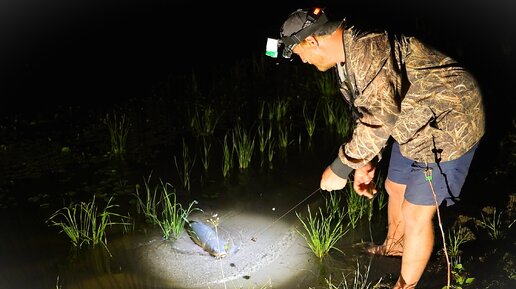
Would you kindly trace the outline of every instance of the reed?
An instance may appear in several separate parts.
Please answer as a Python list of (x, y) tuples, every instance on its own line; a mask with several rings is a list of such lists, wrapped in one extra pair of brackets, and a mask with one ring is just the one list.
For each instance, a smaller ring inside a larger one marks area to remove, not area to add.
[(252, 157), (254, 151), (255, 141), (254, 137), (250, 136), (250, 135), (244, 127), (239, 124), (238, 123), (232, 131), (233, 145), (234, 149), (236, 153), (240, 169), (247, 169), (251, 163)]
[(266, 102), (264, 100), (260, 100), (259, 104), (258, 113), (258, 119), (261, 123), (262, 122), (264, 121), (264, 117), (266, 108)]
[(352, 186), (349, 186), (347, 197), (347, 215), (351, 225), (353, 229), (357, 226), (360, 219), (364, 216), (366, 212), (371, 212), (369, 207), (373, 204), (365, 198), (358, 195), (354, 190)]
[(276, 150), (276, 142), (274, 139), (269, 142), (268, 141), (267, 152), (267, 157), (269, 169), (273, 169), (273, 160)]
[(458, 264), (460, 264), (460, 258), (461, 252), (460, 248), (462, 244), (470, 241), (475, 240), (475, 236), (471, 230), (467, 227), (464, 227), (459, 224), (456, 228), (452, 228), (452, 229), (448, 231), (448, 245), (447, 247), (451, 265), (453, 267)]
[(56, 279), (56, 284), (55, 288), (57, 289), (61, 289), (63, 288), (61, 284), (60, 283), (59, 274)]
[(182, 150), (182, 166), (179, 165), (176, 156), (174, 156), (174, 160), (176, 168), (181, 179), (183, 187), (186, 191), (190, 191), (190, 184), (191, 186), (190, 179), (191, 173), (194, 166), (196, 160), (196, 156), (194, 156), (193, 161), (190, 157), (189, 153), (189, 149), (183, 137), (182, 142), (183, 143)]
[[(162, 197), (160, 203), (162, 210), (162, 218), (158, 219), (157, 218), (158, 224), (162, 231), (164, 239), (170, 239), (177, 240), (181, 235), (184, 230), (184, 226), (190, 213), (195, 210), (201, 210), (193, 206), (197, 205), (197, 201), (192, 201), (185, 209), (181, 204), (177, 202), (176, 193), (173, 188), (169, 183), (163, 184), (162, 182)], [(168, 192), (170, 188), (171, 192)]]
[(211, 148), (212, 144), (209, 138), (204, 136), (202, 138), (201, 156), (201, 160), (204, 171), (207, 173), (209, 169), (210, 153)]
[(325, 205), (326, 213), (333, 215), (337, 215), (341, 213), (343, 211), (342, 206), (342, 204), (341, 193), (337, 191), (333, 191), (328, 193), (329, 197), (325, 197)]
[(339, 200), (331, 198), (337, 198), (337, 194), (331, 194), (329, 201), (327, 198), (324, 212), (321, 207), (314, 215), (311, 211), (310, 206), (308, 206), (308, 216), (303, 217), (296, 211), (296, 217), (300, 220), (304, 228), (304, 232), (298, 230), (298, 232), (305, 240), (307, 244), (317, 258), (321, 261), (329, 252), (332, 249), (342, 252), (339, 248), (335, 247), (335, 245), (348, 231), (347, 226), (344, 226), (345, 212), (335, 205)]
[(283, 122), (286, 118), (288, 110), (289, 101), (286, 99), (280, 99), (273, 102), (271, 107), (269, 109), (273, 116), (269, 115), (270, 120), (274, 119), (277, 123), (279, 123)]
[(131, 218), (111, 211), (119, 205), (111, 204), (113, 197), (110, 198), (104, 208), (99, 208), (95, 201), (95, 195), (90, 202), (84, 202), (76, 203), (60, 209), (53, 213), (47, 221), (52, 226), (57, 226), (61, 228), (61, 232), (64, 232), (69, 238), (73, 246), (80, 248), (85, 245), (93, 247), (102, 244), (107, 250), (107, 239), (106, 232), (107, 228), (116, 225), (126, 226), (131, 224), (127, 222)]
[(152, 191), (149, 185), (152, 174), (152, 172), (147, 179), (144, 179), (145, 197), (141, 197), (140, 192), (140, 187), (138, 184), (136, 187), (136, 193), (135, 193), (137, 204), (137, 213), (145, 215), (145, 221), (150, 224), (157, 225), (155, 216), (157, 216), (157, 205), (159, 200), (157, 200), (157, 194), (158, 186), (155, 186)]
[(332, 284), (331, 275), (329, 279), (325, 279), (329, 289), (369, 289), (380, 288), (380, 285), (382, 278), (380, 278), (377, 282), (373, 284), (373, 282), (368, 280), (371, 267), (371, 263), (368, 264), (364, 273), (363, 274), (360, 268), (361, 266), (357, 259), (357, 264), (354, 273), (352, 283), (348, 284), (347, 279), (346, 281), (347, 276), (343, 275), (342, 281), (337, 284)]
[(351, 118), (347, 109), (342, 104), (338, 106), (337, 106), (335, 115), (336, 115), (335, 121), (336, 131), (339, 136), (343, 138), (347, 138), (350, 133), (352, 128)]
[(335, 96), (340, 94), (340, 92), (338, 86), (334, 84), (338, 83), (337, 82), (336, 76), (337, 77), (335, 73), (331, 73), (331, 71), (323, 72), (316, 71), (315, 78), (316, 85), (319, 90), (320, 91), (323, 98), (332, 98)]
[(276, 117), (275, 102), (271, 103), (267, 103), (267, 114), (269, 123), (273, 123), (275, 121)]
[(226, 133), (224, 137), (223, 146), (223, 156), (222, 173), (224, 178), (228, 177), (230, 172), (233, 167), (234, 147), (229, 145), (228, 142), (228, 133)]
[(516, 220), (509, 220), (504, 222), (502, 216), (503, 210), (498, 213), (496, 207), (487, 206), (482, 209), (481, 216), (481, 220), (476, 220), (476, 225), (486, 230), (489, 236), (493, 240), (500, 240), (505, 238), (507, 232), (516, 221)]
[(337, 122), (337, 118), (334, 111), (333, 112), (332, 104), (335, 102), (333, 101), (325, 101), (323, 107), (322, 114), (323, 112), (323, 117), (325, 124), (325, 126), (331, 129), (333, 129), (336, 122)]
[(190, 112), (190, 126), (196, 136), (212, 136), (221, 117), (223, 113), (217, 113), (215, 109), (210, 105), (203, 106), (199, 105), (195, 105), (192, 112)]
[(278, 147), (283, 150), (285, 150), (292, 141), (289, 141), (289, 135), (290, 127), (285, 124), (282, 124), (278, 123)]
[(336, 121), (335, 113), (334, 113), (332, 108), (331, 107), (331, 103), (327, 101), (325, 101), (323, 105), (322, 113), (323, 115), (324, 123), (325, 127), (332, 128)]
[(317, 105), (315, 108), (313, 114), (309, 114), (307, 110), (307, 103), (306, 100), (303, 104), (303, 114), (305, 122), (305, 125), (308, 136), (309, 142), (309, 146), (311, 146), (313, 135), (315, 131), (316, 126), (317, 110)]
[(144, 181), (145, 190), (146, 192), (145, 197), (141, 196), (137, 187), (136, 195), (139, 212), (143, 212), (147, 221), (152, 224), (159, 226), (163, 235), (163, 239), (167, 240), (169, 239), (176, 240), (180, 237), (184, 230), (184, 227), (190, 214), (194, 211), (202, 210), (194, 206), (197, 205), (197, 201), (191, 201), (185, 209), (182, 204), (177, 201), (176, 191), (170, 183), (165, 183), (162, 181), (152, 189), (150, 188), (149, 184), (150, 176), (149, 179)]
[(124, 159), (126, 152), (127, 137), (129, 132), (129, 129), (131, 125), (129, 121), (123, 113), (120, 117), (114, 112), (113, 115), (107, 114), (105, 118), (103, 119), (103, 123), (108, 127), (110, 136), (110, 141), (111, 147), (110, 154), (121, 159)]
[(264, 162), (265, 151), (268, 145), (272, 140), (272, 127), (270, 124), (266, 130), (264, 123), (264, 122), (260, 120), (257, 128), (259, 149), (261, 158), (261, 166), (263, 166)]

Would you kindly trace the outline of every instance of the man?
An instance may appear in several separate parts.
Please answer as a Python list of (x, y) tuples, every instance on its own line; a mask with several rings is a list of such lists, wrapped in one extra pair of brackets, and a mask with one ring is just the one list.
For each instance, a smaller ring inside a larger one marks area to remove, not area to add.
[(380, 160), (382, 152), (392, 138), (392, 148), (385, 188), (388, 194), (388, 231), (384, 244), (368, 248), (369, 253), (396, 256), (402, 256), (400, 276), (394, 288), (414, 288), (422, 275), (433, 250), (434, 240), (433, 219), (438, 207), (443, 201), (450, 205), (457, 199), (466, 177), (473, 155), (484, 132), (484, 113), (480, 90), (474, 78), (453, 59), (426, 45), (416, 38), (382, 32), (359, 31), (356, 27), (347, 25), (344, 21), (330, 22), (322, 9), (299, 9), (288, 16), (281, 29), (281, 39), (279, 43), (284, 45), (283, 55), (288, 58), (293, 52), (305, 63), (313, 64), (321, 72), (334, 67), (339, 76), (341, 92), (352, 107), (355, 115), (355, 125), (350, 140), (340, 147), (338, 157), (323, 173), (320, 183), (321, 189), (329, 191), (344, 189), (349, 175), (354, 169), (353, 186), (357, 194), (371, 198), (375, 192), (372, 181), (375, 171), (375, 161)]

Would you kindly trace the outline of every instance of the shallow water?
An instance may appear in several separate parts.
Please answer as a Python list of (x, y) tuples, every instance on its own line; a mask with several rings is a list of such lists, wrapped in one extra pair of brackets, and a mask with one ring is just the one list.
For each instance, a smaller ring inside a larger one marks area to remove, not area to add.
[[(388, 287), (398, 277), (400, 258), (372, 257), (364, 253), (364, 246), (371, 242), (381, 243), (386, 227), (386, 210), (375, 211), (371, 221), (364, 217), (357, 227), (351, 230), (335, 245), (339, 250), (334, 250), (319, 263), (296, 230), (302, 229), (295, 213), (306, 213), (309, 203), (313, 209), (322, 206), (325, 194), (317, 190), (321, 172), (336, 154), (338, 138), (317, 137), (312, 146), (318, 149), (309, 149), (304, 139), (300, 144), (293, 143), (285, 154), (277, 154), (273, 169), (261, 166), (258, 158), (248, 170), (233, 170), (229, 179), (222, 179), (220, 169), (220, 154), (215, 152), (210, 172), (204, 173), (198, 168), (192, 173), (192, 186), (189, 192), (177, 185), (178, 195), (185, 202), (196, 200), (203, 213), (191, 216), (203, 220), (217, 213), (220, 218), (220, 230), (234, 239), (241, 248), (237, 253), (222, 259), (215, 259), (184, 235), (176, 242), (162, 240), (159, 229), (137, 222), (133, 231), (109, 230), (107, 236), (109, 253), (102, 246), (77, 252), (58, 227), (49, 227), (46, 221), (55, 210), (67, 205), (71, 200), (88, 200), (93, 192), (101, 200), (114, 196), (120, 212), (138, 218), (135, 204), (134, 189), (152, 174), (155, 181), (159, 178), (179, 184), (170, 146), (142, 150), (151, 154), (132, 153), (125, 161), (115, 161), (99, 153), (105, 151), (100, 145), (103, 134), (87, 132), (89, 143), (80, 142), (84, 147), (75, 149), (83, 154), (62, 154), (60, 145), (48, 140), (52, 125), (38, 124), (45, 128), (26, 132), (27, 138), (22, 142), (15, 138), (7, 153), (3, 153), (1, 163), (6, 169), (0, 189), (0, 220), (2, 231), (0, 238), (0, 288), (84, 288), (175, 288), (179, 289), (216, 288), (327, 288), (326, 279), (330, 278), (337, 285), (345, 275), (348, 281), (352, 280), (358, 262), (361, 274), (368, 272), (370, 282), (382, 281)], [(505, 243), (494, 245), (485, 237), (465, 249), (469, 249), (464, 258), (478, 279), (507, 278), (514, 266), (506, 268), (499, 264), (499, 260), (509, 264), (514, 256), (514, 234), (511, 230)], [(482, 204), (477, 201), (493, 182), (484, 181), (483, 163), (473, 161), (471, 174), (463, 190), (464, 202), (442, 213), (448, 226), (459, 211), (479, 214)], [(440, 288), (447, 282), (441, 250), (437, 247), (418, 288)], [(151, 142), (168, 143), (181, 143), (164, 134)], [(504, 280), (502, 288), (511, 288), (511, 280)], [(479, 154), (486, 156), (487, 148), (479, 147)], [(509, 194), (501, 194), (497, 198), (502, 200)], [(436, 244), (440, 241), (436, 226)]]
[[(288, 166), (284, 165), (273, 170), (263, 170), (256, 166), (236, 173), (228, 180), (208, 181), (201, 187), (194, 185), (189, 199), (195, 199), (202, 211), (193, 213), (190, 218), (203, 221), (216, 214), (220, 217), (219, 229), (224, 236), (230, 236), (239, 247), (239, 251), (222, 259), (216, 259), (194, 243), (185, 232), (177, 241), (163, 240), (159, 228), (137, 223), (134, 230), (126, 233), (119, 230), (108, 231), (107, 237), (109, 252), (101, 246), (80, 251), (74, 250), (66, 235), (57, 227), (49, 227), (46, 221), (52, 212), (50, 208), (59, 207), (51, 197), (43, 197), (45, 201), (18, 204), (14, 209), (2, 210), (2, 262), (0, 288), (53, 288), (59, 285), (63, 288), (168, 288), (261, 288), (268, 285), (277, 288), (305, 288), (326, 286), (325, 279), (332, 275), (334, 282), (353, 272), (358, 261), (363, 265), (367, 265), (371, 258), (363, 254), (363, 247), (358, 244), (372, 239), (369, 222), (362, 222), (360, 226), (348, 232), (338, 244), (340, 251), (332, 251), (321, 263), (313, 254), (298, 231), (303, 231), (296, 213), (306, 214), (308, 204), (314, 209), (322, 205), (327, 193), (317, 189), (320, 169), (310, 163), (316, 156), (314, 152), (304, 154), (293, 152)], [(134, 194), (120, 194), (116, 199), (121, 205), (120, 212), (128, 211), (135, 215)], [(385, 223), (383, 213), (379, 212), (375, 226), (374, 232), (381, 233)], [(69, 171), (71, 180), (84, 171), (79, 168), (76, 172)], [(373, 268), (370, 275), (377, 279), (385, 272), (374, 274)], [(107, 170), (104, 163), (99, 163), (98, 171)], [(387, 260), (397, 266), (399, 259)]]

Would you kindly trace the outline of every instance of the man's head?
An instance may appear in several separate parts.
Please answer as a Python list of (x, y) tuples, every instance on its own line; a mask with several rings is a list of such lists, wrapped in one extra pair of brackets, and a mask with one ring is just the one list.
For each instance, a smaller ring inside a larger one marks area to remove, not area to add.
[(342, 43), (340, 35), (336, 41), (332, 35), (343, 22), (329, 22), (323, 10), (319, 8), (311, 9), (299, 9), (289, 15), (287, 19), (283, 24), (280, 31), (281, 42), (284, 46), (283, 53), (284, 58), (290, 58), (292, 53), (297, 54), (303, 62), (312, 64), (322, 71), (324, 71), (334, 66), (341, 55), (342, 54), (335, 50), (342, 47)]
[(289, 16), (283, 24), (280, 30), (281, 41), (284, 45), (283, 56), (290, 59), (294, 46), (300, 43), (309, 36), (312, 35), (329, 21), (322, 8), (313, 8), (311, 9), (299, 9), (289, 15)]

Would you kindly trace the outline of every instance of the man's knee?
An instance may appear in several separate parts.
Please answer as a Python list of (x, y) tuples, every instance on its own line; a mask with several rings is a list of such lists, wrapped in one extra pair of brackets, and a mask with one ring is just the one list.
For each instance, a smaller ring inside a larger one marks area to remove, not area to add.
[(429, 206), (419, 205), (413, 204), (406, 200), (402, 204), (402, 214), (408, 227), (413, 226), (422, 227), (425, 225), (431, 225), (436, 210), (435, 206)]

